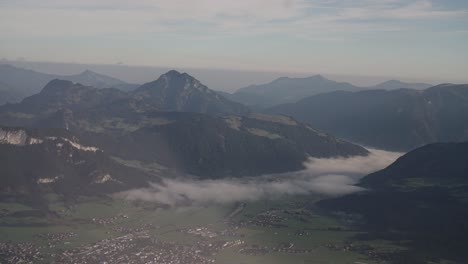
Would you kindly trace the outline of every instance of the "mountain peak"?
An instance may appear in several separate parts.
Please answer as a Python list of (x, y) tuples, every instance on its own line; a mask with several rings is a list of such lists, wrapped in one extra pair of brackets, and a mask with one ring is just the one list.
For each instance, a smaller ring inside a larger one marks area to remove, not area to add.
[(173, 69), (174, 70), (171, 70), (167, 72), (164, 74), (162, 75), (173, 76), (178, 76), (184, 74), (178, 71)]
[[(182, 90), (181, 89), (185, 91), (195, 89), (206, 91), (209, 89), (192, 76), (186, 73), (182, 73), (176, 70), (171, 70), (161, 75), (161, 76), (156, 80), (140, 87), (147, 87), (144, 89), (150, 90), (160, 85), (164, 87), (164, 89), (175, 90)], [(147, 85), (150, 84), (157, 84), (159, 85)]]
[(182, 73), (176, 70), (171, 70), (163, 74), (156, 80), (143, 85), (136, 89), (136, 92), (143, 92), (150, 93), (154, 95), (162, 96), (162, 95), (166, 96), (170, 94), (173, 96), (179, 96), (182, 94), (188, 95), (196, 90), (200, 91), (198, 92), (210, 93), (210, 90), (193, 77), (186, 73)]
[(315, 74), (317, 75), (312, 76), (313, 78), (318, 79), (327, 79), (325, 77), (319, 74)]
[(394, 79), (391, 80), (389, 80), (382, 83), (384, 84), (388, 84), (397, 83), (399, 84), (404, 83), (402, 81)]
[(71, 87), (75, 85), (72, 81), (57, 79), (53, 79), (55, 80), (51, 80), (42, 90), (41, 93), (46, 92), (46, 93), (51, 92), (57, 91), (62, 89)]
[(206, 113), (211, 113), (236, 114), (249, 112), (245, 106), (230, 101), (220, 96), (199, 81), (193, 77), (186, 73), (181, 73), (175, 70), (172, 70), (160, 76), (157, 80), (145, 84), (136, 89), (134, 93), (141, 100), (145, 100), (146, 105), (156, 106), (160, 109), (171, 111), (182, 111)]
[(117, 81), (121, 82), (121, 81), (112, 77), (101, 74), (88, 69), (86, 69), (86, 70), (76, 75), (73, 75), (72, 78), (81, 78), (84, 80), (102, 81), (106, 81), (117, 82)]
[(76, 83), (80, 83), (85, 85), (90, 86), (97, 88), (108, 88), (120, 85), (124, 85), (127, 84), (123, 81), (110, 76), (104, 75), (100, 73), (98, 73), (88, 69), (87, 69), (79, 74), (67, 76), (63, 76), (64, 79), (70, 80)]
[(78, 75), (98, 75), (97, 73), (88, 69), (87, 69), (80, 74)]
[(403, 88), (416, 89), (420, 90), (428, 88), (432, 86), (431, 84), (421, 83), (407, 83), (399, 80), (393, 79), (386, 81), (371, 87), (373, 89), (377, 89), (392, 90), (399, 89)]
[(184, 72), (180, 72), (176, 70), (171, 70), (161, 75), (159, 79), (183, 79), (188, 80), (195, 81), (199, 82), (194, 77)]
[[(284, 76), (282, 77), (280, 77), (273, 81), (274, 82), (283, 81), (290, 80), (290, 77)], [(253, 86), (255, 86), (254, 84)]]

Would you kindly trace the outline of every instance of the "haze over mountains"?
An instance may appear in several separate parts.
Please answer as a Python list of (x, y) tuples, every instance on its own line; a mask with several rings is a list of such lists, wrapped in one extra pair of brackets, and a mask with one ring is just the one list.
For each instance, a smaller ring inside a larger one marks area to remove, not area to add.
[(358, 87), (346, 82), (337, 82), (326, 78), (320, 75), (317, 75), (305, 78), (295, 78), (283, 77), (266, 84), (258, 85), (252, 85), (238, 90), (232, 94), (223, 93), (223, 95), (235, 101), (258, 108), (263, 108), (280, 104), (295, 102), (306, 97), (322, 93), (337, 91), (350, 91), (350, 92), (362, 90), (381, 89), (391, 90), (404, 88), (425, 89), (433, 85), (420, 83), (406, 83), (396, 80), (391, 80), (374, 86), (366, 87)]
[(468, 140), (468, 85), (459, 85), (443, 84), (423, 90), (402, 89), (389, 91), (383, 90), (375, 90), (355, 92), (340, 91), (312, 96), (301, 100), (296, 103), (277, 106), (267, 110), (271, 113), (279, 113), (292, 116), (302, 121), (312, 124), (316, 127), (352, 141), (379, 148), (402, 151), (410, 150), (428, 143), (439, 142), (464, 141)]
[(20, 101), (23, 97), (21, 93), (14, 88), (9, 85), (2, 82), (0, 82), (0, 105), (10, 102), (16, 102)]
[[(359, 230), (365, 230), (367, 237), (389, 241), (411, 241), (408, 252), (396, 254), (413, 263), (422, 263), (430, 258), (467, 259), (464, 248), (452, 240), (455, 236), (463, 245), (467, 243), (466, 213), (468, 148), (467, 143), (440, 143), (419, 147), (431, 142), (468, 140), (468, 86), (447, 84), (426, 88), (426, 84), (405, 84), (394, 80), (379, 85), (387, 89), (365, 90), (347, 83), (339, 83), (317, 76), (302, 79), (282, 78), (269, 85), (247, 87), (238, 92), (259, 103), (269, 95), (270, 101), (250, 107), (225, 97), (186, 73), (171, 70), (155, 80), (126, 91), (120, 82), (88, 71), (65, 80), (52, 79), (42, 88), (30, 87), (29, 91), (40, 91), (18, 102), (0, 106), (0, 196), (27, 204), (36, 210), (35, 214), (44, 217), (53, 212), (48, 196), (57, 195), (72, 207), (83, 197), (101, 197), (117, 193), (132, 202), (147, 202), (169, 207), (183, 204), (228, 203), (312, 193), (328, 196), (348, 194), (343, 197), (321, 201), (318, 205), (322, 211)], [(404, 151), (416, 148), (383, 170), (364, 177), (357, 186), (352, 185), (364, 174), (389, 163), (402, 154), (372, 151), (334, 136), (384, 149)], [(259, 113), (254, 109), (286, 100), (294, 102), (274, 106)], [(308, 200), (301, 203), (301, 210), (318, 210)], [(26, 72), (38, 80), (45, 80), (44, 75)], [(301, 225), (314, 220), (307, 220), (301, 214)], [(99, 88), (77, 82), (95, 83)], [(218, 192), (202, 194), (213, 188)], [(418, 89), (396, 88), (402, 85)], [(212, 201), (220, 196), (224, 202)], [(310, 93), (315, 95), (300, 99)]]
[(383, 264), (468, 264), (468, 48), (468, 0), (233, 0), (97, 0), (0, 0), (0, 264), (82, 264)]
[[(26, 97), (37, 93), (49, 82), (54, 79), (59, 79), (68, 80), (86, 85), (92, 86), (98, 88), (108, 88), (112, 87), (124, 90), (129, 90), (134, 89), (136, 85), (127, 83), (118, 79), (100, 74), (87, 70), (78, 74), (65, 76), (42, 73), (36, 71), (19, 68), (6, 64), (0, 64), (0, 104), (8, 102), (17, 102)], [(2, 88), (6, 86), (9, 88)]]
[[(338, 82), (330, 80), (320, 75), (310, 76), (312, 77), (298, 78), (282, 77), (266, 84), (260, 85), (251, 85), (247, 87), (239, 89), (233, 94), (219, 91), (221, 87), (211, 87), (224, 97), (243, 104), (257, 108), (261, 108), (284, 103), (294, 102), (305, 97), (319, 93), (339, 90), (354, 91), (366, 89), (392, 89), (407, 88), (424, 89), (432, 85), (421, 83), (407, 83), (395, 80), (391, 80), (374, 86), (365, 87), (357, 86), (344, 82)], [(38, 87), (42, 87), (53, 79), (58, 79), (67, 80), (98, 88), (117, 88), (125, 91), (129, 91), (139, 86), (127, 83), (116, 78), (104, 75), (88, 70), (86, 70), (78, 74), (69, 75), (47, 74), (36, 71), (23, 69), (18, 66), (13, 66), (6, 64), (0, 64), (0, 81), (11, 88), (7, 89), (0, 86), (0, 104), (7, 102), (16, 102), (25, 97), (40, 92)], [(229, 77), (229, 73), (213, 73), (213, 80), (219, 75)], [(5, 94), (3, 90), (9, 91)]]
[[(99, 105), (101, 102), (126, 101), (108, 105), (106, 109), (110, 107), (120, 108), (124, 105), (133, 111), (174, 111), (191, 112), (220, 115), (226, 114), (247, 115), (252, 111), (247, 105), (256, 110), (271, 106), (266, 112), (290, 115), (312, 126), (350, 140), (374, 147), (402, 151), (409, 150), (429, 143), (441, 141), (462, 141), (467, 139), (464, 126), (466, 118), (465, 89), (461, 86), (440, 85), (429, 89), (430, 84), (418, 83), (408, 83), (392, 80), (370, 87), (360, 87), (344, 82), (336, 82), (319, 75), (306, 78), (293, 78), (283, 77), (265, 85), (253, 85), (240, 89), (234, 94), (215, 92), (187, 74), (181, 74), (175, 71), (170, 71), (163, 75), (159, 79), (137, 87), (114, 78), (87, 71), (79, 74), (59, 77), (81, 84), (98, 88), (106, 88), (111, 87), (126, 91), (134, 90), (129, 97), (114, 90), (103, 91), (95, 98), (94, 92), (89, 92), (87, 97), (83, 91), (79, 92), (81, 99), (71, 108), (89, 104)], [(40, 90), (39, 85), (57, 76), (22, 69), (7, 65), (0, 65), (0, 97), (3, 102), (20, 100), (27, 94), (35, 93)], [(60, 108), (62, 103), (61, 97), (67, 97), (67, 93), (56, 91), (57, 103), (56, 108)], [(35, 104), (42, 106), (51, 103), (48, 98)], [(62, 84), (65, 87), (71, 87), (72, 83)], [(69, 98), (68, 105), (75, 99)], [(53, 86), (58, 84), (50, 83), (49, 88)], [(34, 104), (29, 104), (30, 109)]]

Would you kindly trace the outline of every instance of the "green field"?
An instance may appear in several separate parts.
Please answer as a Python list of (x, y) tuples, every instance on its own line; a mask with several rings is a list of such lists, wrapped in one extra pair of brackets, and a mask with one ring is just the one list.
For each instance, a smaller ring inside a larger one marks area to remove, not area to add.
[[(236, 204), (210, 205), (199, 207), (163, 208), (151, 203), (136, 203), (109, 197), (91, 198), (82, 198), (72, 205), (65, 205), (58, 196), (49, 195), (51, 213), (44, 216), (25, 216), (3, 215), (0, 220), (0, 241), (13, 243), (31, 242), (38, 246), (41, 252), (47, 254), (89, 245), (105, 239), (118, 237), (138, 230), (150, 226), (147, 231), (150, 236), (161, 241), (188, 244), (204, 241), (242, 241), (242, 244), (221, 249), (212, 258), (220, 264), (280, 263), (381, 263), (353, 250), (345, 250), (344, 248), (358, 232), (343, 225), (336, 219), (316, 213), (306, 208), (308, 204), (313, 203), (318, 197), (298, 196), (275, 200), (268, 200), (246, 203), (238, 213), (233, 216), (230, 214), (240, 205)], [(241, 248), (260, 248), (275, 249), (281, 245), (290, 245), (299, 252), (279, 252), (275, 251), (253, 255), (245, 253)], [(204, 237), (181, 231), (195, 228), (205, 228), (211, 232), (218, 233), (228, 230), (233, 232), (210, 238)], [(11, 213), (32, 210), (28, 206), (15, 203), (0, 203), (0, 208)], [(62, 234), (72, 232), (74, 236), (51, 243), (39, 235), (44, 234)], [(396, 246), (377, 241), (372, 246), (380, 250), (398, 250)], [(308, 235), (298, 235), (300, 230), (306, 230)], [(355, 244), (361, 243), (355, 240)]]

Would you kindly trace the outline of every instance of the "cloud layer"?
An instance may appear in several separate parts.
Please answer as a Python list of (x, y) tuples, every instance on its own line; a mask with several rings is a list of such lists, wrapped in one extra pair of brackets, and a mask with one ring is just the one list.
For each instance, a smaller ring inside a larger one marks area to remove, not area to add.
[(36, 34), (43, 36), (59, 36), (63, 35), (88, 36), (117, 33), (122, 34), (157, 33), (193, 33), (194, 29), (199, 34), (207, 36), (214, 34), (260, 34), (276, 33), (312, 36), (316, 32), (339, 32), (343, 33), (375, 31), (409, 31), (408, 24), (402, 25), (394, 22), (407, 20), (428, 19), (441, 19), (467, 15), (466, 9), (455, 9), (433, 4), (434, 1), (422, 0), (403, 1), (399, 0), (373, 1), (368, 0), (350, 1), (304, 0), (242, 0), (238, 1), (224, 0), (199, 0), (195, 1), (177, 0), (141, 0), (137, 1), (121, 0), (105, 0), (95, 1), (87, 0), (73, 1), (69, 0), (55, 1), (48, 0), (42, 1), (22, 0), (24, 1), (0, 1), (0, 32), (4, 35), (30, 36)]
[(397, 159), (402, 153), (389, 152), (378, 150), (371, 150), (371, 154), (366, 157), (362, 157), (327, 159), (311, 159), (306, 165), (307, 169), (299, 172), (274, 175), (268, 175), (261, 177), (236, 179), (206, 180), (165, 179), (162, 184), (152, 184), (150, 188), (131, 190), (118, 195), (129, 200), (138, 200), (158, 203), (171, 206), (186, 205), (221, 204), (242, 201), (249, 201), (263, 199), (276, 199), (285, 195), (314, 194), (333, 196), (352, 193), (363, 189), (354, 185), (362, 176), (385, 167)]
[(468, 21), (468, 1), (422, 0), (247, 0), (82, 0), (78, 1), (70, 0), (0, 0), (0, 33), (2, 40), (0, 47), (0, 56), (9, 59), (24, 58), (33, 61), (75, 62), (89, 64), (113, 64), (117, 62), (130, 65), (162, 66), (283, 72), (387, 76), (392, 78), (441, 79), (445, 82), (465, 81), (468, 62), (466, 50), (468, 39), (466, 28)]

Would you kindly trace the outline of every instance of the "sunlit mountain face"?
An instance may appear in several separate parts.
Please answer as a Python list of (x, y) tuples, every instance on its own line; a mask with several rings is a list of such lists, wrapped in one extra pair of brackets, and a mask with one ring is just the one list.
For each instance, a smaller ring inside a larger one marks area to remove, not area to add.
[(267, 0), (78, 1), (0, 1), (0, 240), (0, 263), (45, 263), (272, 264), (297, 263), (362, 264), (468, 264), (468, 114), (468, 33), (468, 2), (435, 0), (381, 1)]

